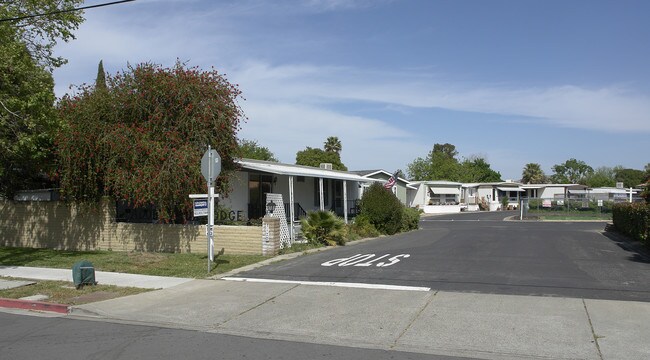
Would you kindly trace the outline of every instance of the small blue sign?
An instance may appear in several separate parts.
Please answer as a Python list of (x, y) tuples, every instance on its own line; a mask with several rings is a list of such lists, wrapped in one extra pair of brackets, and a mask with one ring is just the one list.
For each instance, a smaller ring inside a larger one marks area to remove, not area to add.
[(208, 201), (204, 199), (199, 199), (201, 200), (194, 200), (193, 204), (194, 216), (195, 217), (208, 216)]

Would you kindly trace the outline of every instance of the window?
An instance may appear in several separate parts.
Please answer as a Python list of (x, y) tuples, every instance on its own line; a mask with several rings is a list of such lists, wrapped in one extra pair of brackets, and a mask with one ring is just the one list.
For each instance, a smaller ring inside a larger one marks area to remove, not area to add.
[(299, 182), (304, 183), (305, 181), (305, 177), (303, 176), (297, 176), (297, 182)]

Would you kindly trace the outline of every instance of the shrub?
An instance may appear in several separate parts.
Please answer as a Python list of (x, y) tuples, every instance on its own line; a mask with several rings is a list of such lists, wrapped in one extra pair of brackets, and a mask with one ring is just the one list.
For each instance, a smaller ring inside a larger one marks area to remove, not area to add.
[(403, 205), (392, 192), (388, 191), (380, 184), (374, 183), (365, 191), (360, 202), (361, 215), (366, 216), (370, 223), (381, 233), (391, 235), (400, 231), (402, 224), (402, 211)]
[(402, 214), (402, 225), (400, 231), (404, 232), (407, 231), (416, 230), (419, 228), (420, 212), (419, 210), (412, 208), (403, 207)]
[(650, 205), (642, 203), (622, 203), (618, 204), (615, 204), (612, 208), (613, 223), (617, 230), (637, 240), (639, 240), (650, 246)]
[(508, 203), (509, 199), (505, 196), (501, 198), (502, 209), (500, 209), (504, 211), (507, 210)]
[(380, 232), (370, 222), (367, 216), (361, 214), (355, 218), (353, 223), (348, 226), (348, 240), (355, 240), (359, 238), (363, 238), (376, 237), (380, 235)]
[(327, 245), (332, 245), (336, 244), (341, 245), (345, 245), (345, 239), (343, 235), (343, 231), (345, 224), (343, 220), (338, 217), (331, 211), (314, 211), (312, 212), (308, 212), (307, 216), (301, 220), (302, 230), (305, 237), (311, 242)]

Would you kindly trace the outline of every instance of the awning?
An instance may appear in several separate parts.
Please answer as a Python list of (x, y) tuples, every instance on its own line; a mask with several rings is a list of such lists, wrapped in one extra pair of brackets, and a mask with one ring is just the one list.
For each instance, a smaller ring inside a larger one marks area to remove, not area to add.
[(498, 190), (502, 191), (519, 192), (524, 192), (526, 191), (521, 188), (517, 187), (497, 187)]
[(456, 188), (435, 187), (434, 187), (429, 187), (430, 191), (434, 193), (435, 194), (446, 194), (460, 195), (460, 189)]

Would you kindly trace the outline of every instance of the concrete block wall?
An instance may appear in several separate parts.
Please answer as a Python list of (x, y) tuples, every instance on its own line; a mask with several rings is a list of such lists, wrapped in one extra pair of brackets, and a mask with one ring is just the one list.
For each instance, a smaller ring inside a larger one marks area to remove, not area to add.
[[(115, 207), (109, 199), (99, 204), (68, 204), (61, 202), (16, 202), (0, 200), (0, 246), (17, 247), (49, 248), (64, 250), (103, 250), (126, 251), (207, 253), (207, 240), (204, 226), (198, 225), (140, 224), (119, 223), (115, 222)], [(262, 228), (251, 226), (215, 226), (215, 252), (222, 251), (227, 254), (262, 254)]]
[(280, 219), (273, 217), (267, 217), (269, 216), (263, 218), (262, 234), (263, 238), (262, 249), (262, 254), (266, 256), (270, 256), (277, 255), (280, 250), (281, 239), (280, 234)]

